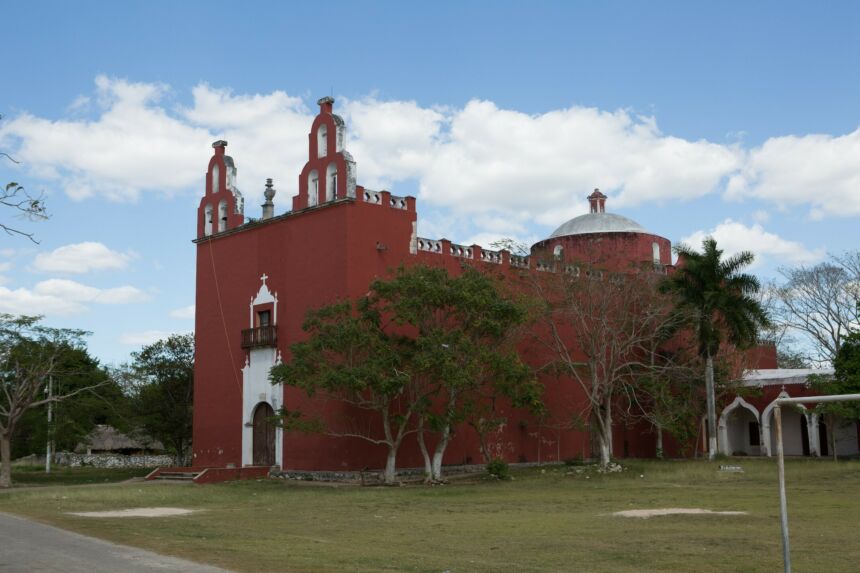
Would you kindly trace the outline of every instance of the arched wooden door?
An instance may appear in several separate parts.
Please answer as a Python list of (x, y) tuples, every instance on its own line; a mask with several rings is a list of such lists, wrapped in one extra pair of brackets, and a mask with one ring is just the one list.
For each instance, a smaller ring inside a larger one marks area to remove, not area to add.
[(253, 419), (253, 465), (258, 466), (271, 466), (275, 465), (275, 426), (271, 419), (274, 415), (274, 411), (268, 403), (262, 402), (255, 408)]

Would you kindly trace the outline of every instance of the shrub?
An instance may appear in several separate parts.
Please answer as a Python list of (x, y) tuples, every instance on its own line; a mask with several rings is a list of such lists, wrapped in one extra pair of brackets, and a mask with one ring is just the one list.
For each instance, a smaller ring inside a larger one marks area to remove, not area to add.
[(498, 458), (493, 458), (486, 466), (486, 470), (489, 475), (498, 479), (509, 479), (510, 477), (509, 464), (502, 459)]

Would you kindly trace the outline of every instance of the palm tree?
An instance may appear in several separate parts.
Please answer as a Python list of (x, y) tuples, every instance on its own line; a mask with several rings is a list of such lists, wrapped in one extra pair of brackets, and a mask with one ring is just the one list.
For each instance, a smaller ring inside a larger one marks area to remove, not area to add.
[(760, 283), (755, 276), (740, 271), (754, 261), (754, 254), (744, 251), (726, 259), (722, 258), (723, 252), (711, 236), (703, 240), (703, 249), (701, 253), (684, 244), (679, 245), (674, 249), (678, 256), (678, 268), (662, 285), (662, 290), (676, 294), (679, 311), (685, 312), (694, 331), (700, 356), (705, 360), (705, 377), (707, 400), (707, 420), (709, 439), (709, 459), (714, 460), (717, 448), (713, 358), (717, 353), (725, 340), (739, 348), (748, 348), (757, 342), (760, 329), (769, 324), (767, 313), (754, 296), (760, 290)]

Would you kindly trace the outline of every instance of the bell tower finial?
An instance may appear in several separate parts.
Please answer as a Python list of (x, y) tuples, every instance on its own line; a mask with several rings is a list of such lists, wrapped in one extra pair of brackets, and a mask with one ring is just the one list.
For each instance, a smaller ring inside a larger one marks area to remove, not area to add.
[(587, 197), (590, 204), (590, 213), (605, 213), (605, 204), (607, 196), (600, 192), (599, 188), (595, 188), (593, 193)]

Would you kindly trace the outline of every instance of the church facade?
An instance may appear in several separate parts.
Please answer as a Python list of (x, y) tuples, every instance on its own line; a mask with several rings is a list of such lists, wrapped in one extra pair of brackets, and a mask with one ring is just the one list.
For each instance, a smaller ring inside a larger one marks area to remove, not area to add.
[[(308, 160), (301, 172), (290, 212), (274, 215), (274, 186), (268, 181), (260, 220), (246, 220), (233, 159), (226, 154), (227, 142), (216, 141), (206, 174), (206, 188), (198, 209), (196, 248), (196, 340), (193, 466), (214, 468), (268, 466), (297, 470), (356, 470), (383, 466), (385, 449), (359, 439), (282, 432), (269, 418), (284, 404), (291, 410), (311, 407), (326, 420), (345, 415), (345, 406), (335, 401), (311, 401), (295, 388), (271, 385), (267, 375), (272, 366), (288, 358), (289, 346), (303, 336), (302, 326), (307, 310), (365, 294), (370, 283), (402, 265), (425, 264), (459, 272), (463, 263), (501, 272), (541, 271), (538, 258), (417, 236), (417, 199), (365, 188), (358, 184), (356, 162), (345, 148), (345, 122), (333, 112), (333, 98), (322, 98), (308, 137)], [(595, 190), (589, 198), (591, 212), (566, 222), (534, 248), (561, 260), (574, 260), (597, 247), (608, 264), (649, 264), (661, 273), (671, 269), (671, 242), (628, 219), (605, 211), (606, 196)], [(507, 461), (549, 461), (591, 455), (586, 431), (547, 429), (526, 412), (503, 411), (508, 421), (500, 438)], [(655, 455), (655, 436), (648, 427), (617, 425), (613, 447), (616, 456), (649, 457)], [(477, 439), (468, 428), (460, 429), (446, 451), (444, 464), (477, 463), (481, 460)], [(584, 403), (584, 398), (574, 385), (547, 378), (544, 399), (549, 408), (562, 404)], [(407, 438), (398, 455), (398, 467), (418, 467), (423, 465), (417, 443)], [(776, 368), (775, 356), (768, 355), (758, 366)]]

